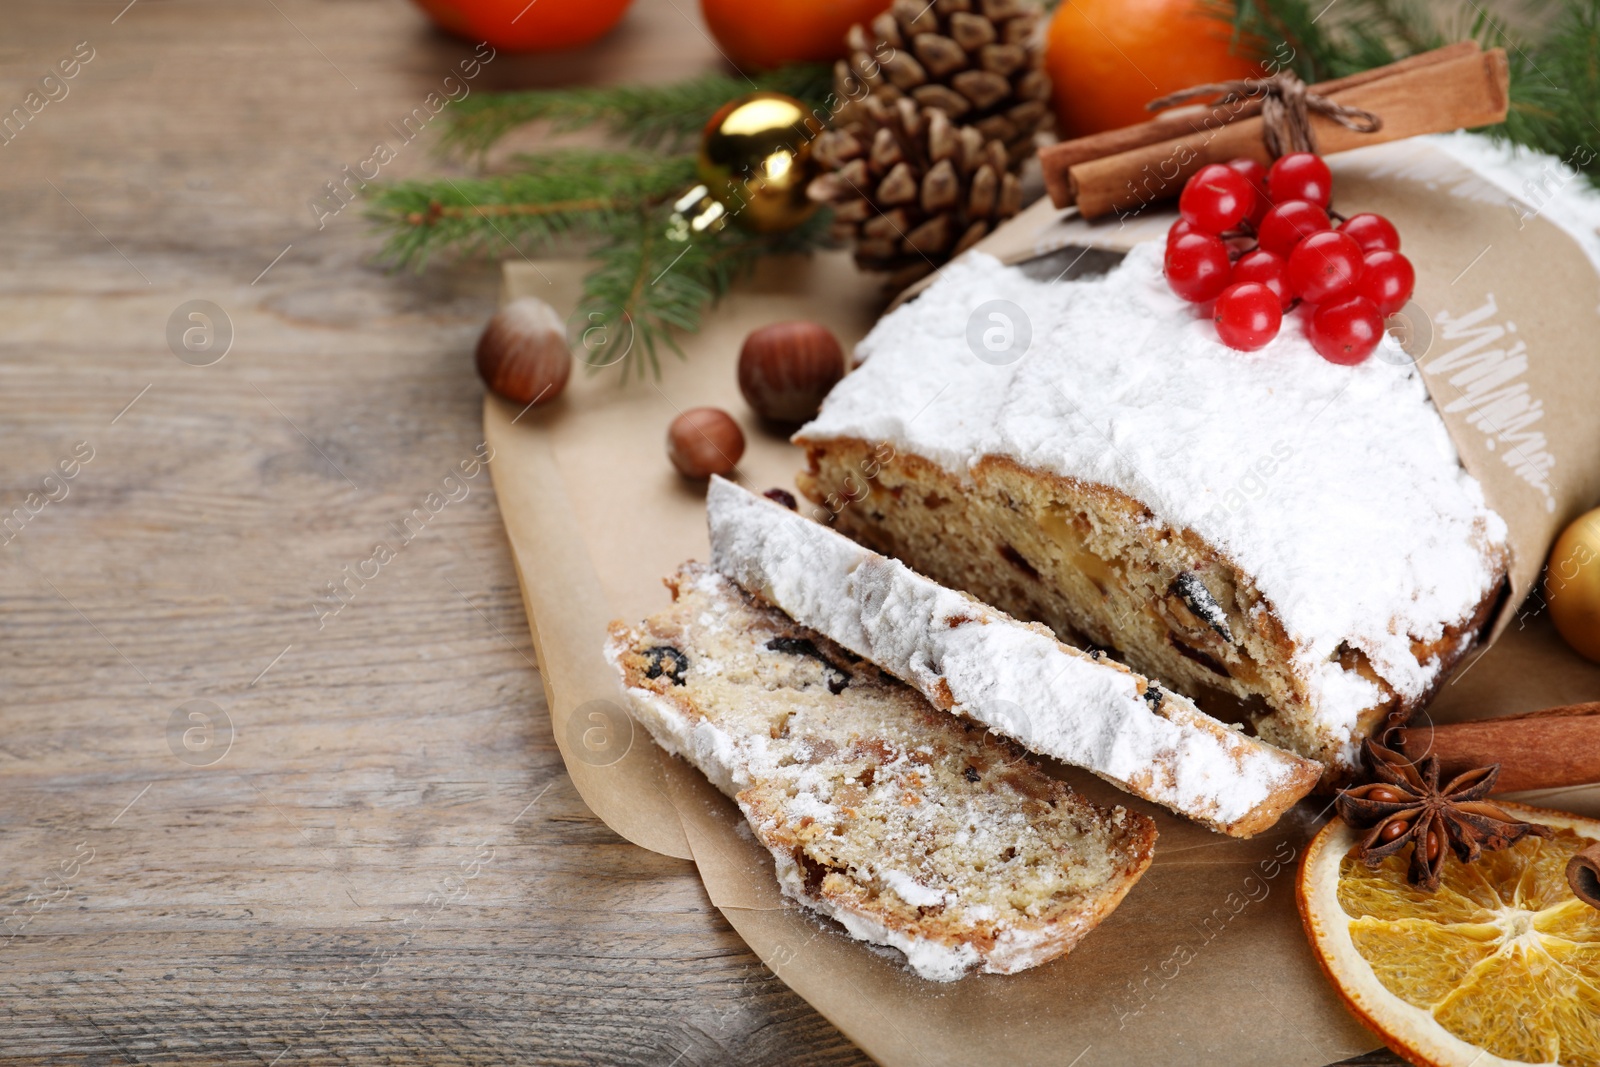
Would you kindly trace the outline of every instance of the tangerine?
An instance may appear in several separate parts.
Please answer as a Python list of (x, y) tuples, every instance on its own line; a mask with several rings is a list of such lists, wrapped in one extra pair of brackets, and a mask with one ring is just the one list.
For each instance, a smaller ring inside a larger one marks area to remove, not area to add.
[(512, 52), (552, 51), (585, 45), (604, 35), (620, 21), (632, 0), (449, 0), (414, 0), (441, 29), (470, 40), (485, 41), (496, 49)]
[(1220, 8), (1209, 0), (1063, 0), (1048, 28), (1046, 63), (1051, 80), (1060, 136), (1069, 139), (1141, 122), (1153, 117), (1143, 106), (1149, 100), (1202, 83), (1243, 78), (1261, 74), (1261, 66), (1238, 50), (1232, 41), (1231, 6)]
[(738, 68), (766, 69), (792, 62), (832, 60), (846, 56), (845, 36), (852, 25), (867, 22), (890, 7), (891, 0), (766, 0), (760, 4), (747, 0), (701, 0), (701, 10), (709, 30), (728, 59)]

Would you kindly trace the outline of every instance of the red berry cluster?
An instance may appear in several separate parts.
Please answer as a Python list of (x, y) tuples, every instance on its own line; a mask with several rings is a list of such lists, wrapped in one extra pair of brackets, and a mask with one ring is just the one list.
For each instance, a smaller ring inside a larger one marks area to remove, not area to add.
[(1169, 229), (1164, 269), (1169, 285), (1178, 296), (1195, 303), (1215, 302), (1213, 316), (1221, 341), (1245, 352), (1263, 347), (1278, 334), (1284, 313), (1300, 303), (1307, 305), (1306, 332), (1314, 348), (1328, 361), (1346, 365), (1360, 364), (1373, 352), (1383, 334), (1385, 317), (1399, 310), (1411, 296), (1415, 280), (1411, 263), (1398, 252), (1400, 241), (1395, 227), (1381, 215), (1366, 213), (1340, 219), (1336, 229), (1330, 219), (1331, 173), (1323, 159), (1313, 153), (1293, 153), (1279, 158), (1270, 169), (1251, 159), (1208, 165), (1189, 178), (1179, 198), (1180, 219)]

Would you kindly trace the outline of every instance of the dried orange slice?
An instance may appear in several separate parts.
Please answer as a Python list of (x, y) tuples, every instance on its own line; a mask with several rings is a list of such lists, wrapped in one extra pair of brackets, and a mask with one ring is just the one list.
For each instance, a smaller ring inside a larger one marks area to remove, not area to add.
[(1600, 912), (1575, 898), (1564, 876), (1568, 859), (1600, 838), (1600, 821), (1496, 800), (1515, 817), (1552, 827), (1551, 839), (1530, 838), (1468, 866), (1449, 855), (1438, 891), (1431, 894), (1406, 883), (1407, 856), (1391, 856), (1373, 871), (1347, 854), (1360, 835), (1337, 818), (1318, 834), (1307, 851), (1297, 885), (1297, 901), (1314, 953), (1346, 1004), (1395, 1051), (1414, 1063), (1439, 1067), (1550, 1064), (1566, 1067), (1600, 1067)]

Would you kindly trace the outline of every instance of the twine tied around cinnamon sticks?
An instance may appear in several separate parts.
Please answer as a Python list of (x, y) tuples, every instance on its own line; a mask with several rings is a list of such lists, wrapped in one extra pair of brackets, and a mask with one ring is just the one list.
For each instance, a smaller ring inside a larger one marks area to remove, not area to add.
[[(1285, 151), (1313, 150), (1326, 154), (1418, 135), (1503, 122), (1509, 105), (1509, 66), (1503, 49), (1482, 50), (1476, 41), (1463, 41), (1384, 66), (1309, 86), (1288, 75), (1196, 86), (1152, 103), (1160, 108), (1222, 93), (1232, 95), (1209, 107), (1176, 108), (1139, 124), (1080, 137), (1040, 149), (1039, 158), (1046, 189), (1055, 208), (1076, 206), (1084, 219), (1127, 214), (1178, 194), (1187, 178), (1206, 165), (1244, 157), (1268, 164)], [(1283, 116), (1268, 123), (1268, 107)]]
[(1363, 108), (1342, 105), (1316, 92), (1292, 72), (1282, 71), (1270, 76), (1201, 84), (1151, 100), (1145, 107), (1154, 112), (1220, 94), (1219, 106), (1231, 106), (1245, 100), (1259, 99), (1263, 142), (1274, 158), (1294, 152), (1318, 152), (1317, 143), (1310, 121), (1311, 113), (1321, 115), (1354, 132), (1367, 134), (1379, 132), (1383, 125), (1381, 117)]

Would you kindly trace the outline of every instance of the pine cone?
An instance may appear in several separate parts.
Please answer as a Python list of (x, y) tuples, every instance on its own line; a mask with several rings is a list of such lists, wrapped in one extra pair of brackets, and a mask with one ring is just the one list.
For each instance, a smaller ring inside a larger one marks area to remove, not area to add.
[[(920, 106), (943, 110), (959, 126), (975, 126), (986, 140), (999, 140), (1005, 147), (1012, 168), (1032, 154), (1034, 134), (1053, 125), (1039, 27), (1043, 10), (1029, 0), (897, 0), (867, 26), (854, 25), (847, 36), (850, 57), (835, 64), (835, 86), (839, 99), (853, 101), (864, 95), (891, 102), (907, 95)], [(848, 125), (853, 117), (841, 114), (839, 125)]]
[(977, 126), (956, 126), (943, 109), (919, 105), (904, 95), (892, 103), (867, 96), (849, 127), (826, 130), (816, 141), (813, 154), (827, 170), (808, 186), (810, 198), (833, 204), (836, 237), (854, 243), (856, 263), (865, 270), (890, 272), (890, 284), (901, 287), (932, 271), (982, 238), (999, 222), (1016, 214), (1021, 208), (1021, 184), (1009, 168), (1006, 145), (1000, 139), (986, 139)]

